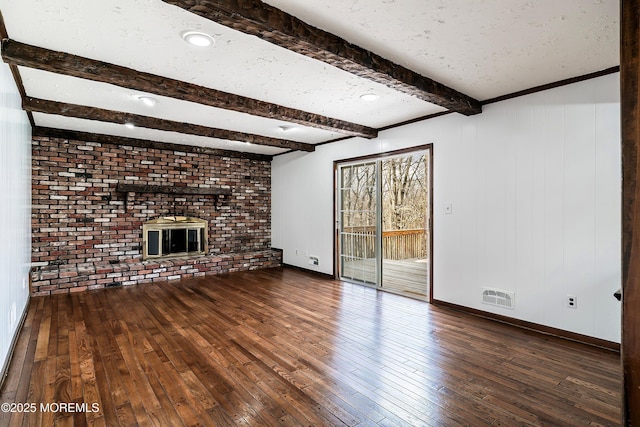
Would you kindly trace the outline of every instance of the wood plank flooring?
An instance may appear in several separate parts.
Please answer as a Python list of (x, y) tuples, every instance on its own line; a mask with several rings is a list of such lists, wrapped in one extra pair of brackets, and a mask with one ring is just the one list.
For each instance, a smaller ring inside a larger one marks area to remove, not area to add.
[[(19, 338), (11, 368), (0, 395), (0, 403), (45, 404), (71, 402), (78, 405), (71, 411), (0, 412), (0, 426), (40, 425), (245, 426), (491, 426), (538, 425), (581, 426), (620, 425), (620, 362), (617, 354), (483, 320), (423, 302), (361, 286), (333, 281), (290, 269), (273, 269), (32, 299), (25, 325)], [(96, 412), (75, 409), (84, 403), (100, 407)]]

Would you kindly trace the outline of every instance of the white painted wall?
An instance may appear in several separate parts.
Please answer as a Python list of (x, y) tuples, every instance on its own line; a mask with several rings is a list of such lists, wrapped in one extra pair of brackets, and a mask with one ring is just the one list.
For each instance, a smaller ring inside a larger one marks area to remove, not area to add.
[(21, 108), (21, 99), (8, 66), (0, 62), (0, 233), (3, 243), (0, 247), (0, 370), (4, 367), (8, 359), (11, 344), (18, 331), (17, 327), (27, 305), (29, 293), (28, 285), (31, 251), (31, 128), (26, 114)]
[[(319, 147), (315, 153), (293, 153), (276, 157), (272, 165), (272, 246), (283, 249), (285, 263), (327, 273), (333, 273), (333, 161), (430, 143), (434, 144), (434, 294), (435, 299), (620, 343), (620, 304), (611, 296), (621, 285), (620, 252), (621, 155), (620, 148), (619, 73), (485, 106), (483, 114), (470, 117), (453, 114), (385, 131), (375, 140), (352, 139)], [(482, 287), (491, 287), (515, 292), (516, 306), (514, 311), (481, 304)], [(566, 297), (570, 294), (578, 297), (577, 309), (566, 308)], [(320, 257), (319, 267), (308, 266), (305, 253)], [(444, 215), (444, 204), (453, 204), (453, 215)]]

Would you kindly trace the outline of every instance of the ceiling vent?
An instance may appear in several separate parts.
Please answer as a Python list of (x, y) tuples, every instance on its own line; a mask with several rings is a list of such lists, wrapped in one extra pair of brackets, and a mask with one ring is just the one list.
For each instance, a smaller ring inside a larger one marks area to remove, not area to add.
[(513, 309), (515, 308), (515, 294), (514, 292), (495, 289), (489, 288), (483, 288), (482, 301), (483, 303), (504, 308)]

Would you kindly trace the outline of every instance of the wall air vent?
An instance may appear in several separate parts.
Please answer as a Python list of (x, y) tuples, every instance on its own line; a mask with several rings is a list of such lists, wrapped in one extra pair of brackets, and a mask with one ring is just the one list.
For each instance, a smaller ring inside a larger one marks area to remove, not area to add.
[(515, 308), (515, 294), (514, 292), (495, 289), (487, 288), (483, 288), (482, 301), (483, 303), (504, 308), (513, 309)]

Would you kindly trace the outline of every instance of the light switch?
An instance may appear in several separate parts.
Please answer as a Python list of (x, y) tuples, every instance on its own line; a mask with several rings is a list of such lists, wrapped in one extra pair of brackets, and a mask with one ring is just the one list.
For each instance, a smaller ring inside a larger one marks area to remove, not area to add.
[(446, 204), (445, 203), (444, 212), (446, 214), (452, 214), (452, 204), (450, 203)]

